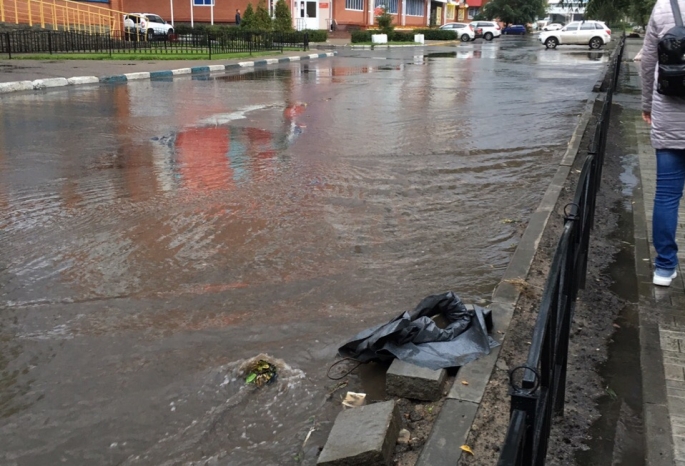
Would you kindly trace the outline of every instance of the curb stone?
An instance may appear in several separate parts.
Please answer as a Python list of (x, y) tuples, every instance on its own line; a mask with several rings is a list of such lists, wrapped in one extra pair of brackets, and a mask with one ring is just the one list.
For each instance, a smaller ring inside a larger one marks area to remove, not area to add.
[(67, 78), (60, 77), (54, 78), (39, 79), (32, 81), (20, 81), (0, 83), (0, 94), (15, 92), (88, 84), (107, 83), (123, 83), (140, 80), (166, 78), (182, 75), (195, 74), (205, 74), (213, 72), (221, 72), (246, 67), (267, 66), (273, 64), (312, 59), (334, 57), (339, 52), (329, 52), (325, 53), (311, 54), (297, 56), (262, 59), (253, 61), (234, 63), (223, 65), (215, 65), (201, 66), (160, 71), (127, 73), (118, 75), (100, 77), (92, 76), (83, 76)]
[(418, 459), (417, 466), (444, 466), (457, 464), (462, 454), (461, 446), (466, 442), (480, 403), (495, 366), (517, 303), (521, 293), (511, 282), (516, 279), (525, 279), (530, 269), (540, 241), (571, 169), (571, 165), (577, 156), (580, 142), (590, 119), (597, 96), (590, 97), (578, 121), (557, 169), (539, 205), (531, 217), (522, 237), (500, 282), (493, 292), (491, 305), (494, 327), (504, 334), (492, 336), (501, 344), (488, 355), (476, 360), (459, 369), (456, 379), (468, 381), (468, 385), (454, 383), (440, 412), (427, 441)]

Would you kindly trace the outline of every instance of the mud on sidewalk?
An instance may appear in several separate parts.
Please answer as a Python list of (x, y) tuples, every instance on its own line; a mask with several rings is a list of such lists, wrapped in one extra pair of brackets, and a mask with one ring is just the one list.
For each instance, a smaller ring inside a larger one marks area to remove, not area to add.
[[(620, 146), (624, 138), (619, 123), (621, 109), (614, 103), (600, 190), (597, 199), (594, 229), (591, 234), (586, 285), (580, 292), (572, 324), (564, 416), (554, 418), (547, 456), (547, 465), (592, 464), (614, 464), (611, 457), (632, 458), (623, 464), (644, 464), (641, 448), (641, 399), (634, 403), (622, 398), (619, 387), (607, 385), (606, 365), (611, 356), (609, 349), (614, 340), (636, 338), (632, 345), (637, 353), (636, 365), (622, 368), (635, 374), (629, 385), (639, 392), (639, 343), (637, 339), (636, 297), (617, 290), (615, 268), (617, 259), (624, 251), (633, 249), (631, 197), (626, 191), (622, 177), (633, 163)], [(581, 167), (585, 159), (602, 103), (598, 100), (583, 136), (575, 162), (544, 232), (526, 280), (516, 284), (521, 294), (496, 365), (473, 423), (467, 441), (474, 455), (462, 455), (459, 465), (492, 465), (497, 463), (508, 427), (510, 406), (508, 369), (525, 363), (545, 281), (563, 226), (565, 206), (572, 201)], [(636, 290), (634, 262), (629, 258), (620, 288)], [(602, 415), (610, 419), (600, 423)], [(618, 381), (622, 377), (608, 377)], [(592, 455), (584, 453), (592, 448)]]

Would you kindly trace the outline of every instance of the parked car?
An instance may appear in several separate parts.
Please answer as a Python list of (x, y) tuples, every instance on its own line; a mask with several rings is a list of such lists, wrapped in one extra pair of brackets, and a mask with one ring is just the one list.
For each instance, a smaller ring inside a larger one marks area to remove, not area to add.
[(527, 32), (526, 27), (522, 25), (509, 25), (502, 30), (502, 34), (505, 35), (525, 35)]
[(592, 49), (598, 49), (611, 41), (611, 31), (603, 22), (597, 21), (583, 21), (581, 22), (571, 22), (558, 31), (548, 31), (540, 33), (540, 41), (548, 48), (555, 48), (559, 45), (573, 45), (586, 44)]
[(452, 30), (456, 32), (458, 38), (463, 42), (467, 42), (475, 39), (475, 31), (474, 27), (470, 24), (462, 23), (448, 23), (441, 26), (440, 29), (447, 30)]
[(552, 24), (545, 25), (542, 29), (542, 31), (555, 31), (559, 30), (563, 28), (563, 25), (559, 23), (550, 23)]
[(501, 28), (497, 23), (489, 21), (478, 21), (470, 23), (474, 28), (476, 34), (475, 38), (483, 37), (482, 38), (489, 41), (501, 36)]
[(136, 37), (136, 35), (146, 37), (149, 42), (157, 38), (170, 39), (174, 32), (173, 27), (158, 15), (150, 13), (131, 13), (124, 16), (124, 29), (127, 38), (131, 39)]

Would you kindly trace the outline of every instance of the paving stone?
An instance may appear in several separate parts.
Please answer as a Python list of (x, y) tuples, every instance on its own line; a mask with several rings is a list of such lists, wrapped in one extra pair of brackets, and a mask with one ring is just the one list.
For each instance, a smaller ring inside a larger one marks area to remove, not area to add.
[(386, 373), (386, 392), (390, 395), (411, 399), (430, 401), (435, 401), (441, 398), (443, 388), (446, 378), (446, 372), (444, 369), (434, 370), (421, 367), (395, 359)]
[(394, 401), (387, 401), (345, 410), (338, 415), (317, 463), (318, 465), (337, 466), (383, 466), (391, 464), (395, 446), (401, 425), (401, 419), (399, 411)]
[(685, 374), (683, 371), (683, 367), (677, 366), (670, 364), (665, 363), (664, 366), (665, 376), (667, 380), (685, 381)]

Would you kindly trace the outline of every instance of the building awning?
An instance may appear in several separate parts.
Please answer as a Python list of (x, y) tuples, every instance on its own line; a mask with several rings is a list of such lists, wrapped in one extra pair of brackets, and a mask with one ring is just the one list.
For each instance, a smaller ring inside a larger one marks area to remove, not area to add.
[(439, 3), (447, 3), (448, 0), (431, 0), (431, 1)]
[(470, 8), (473, 7), (482, 7), (483, 5), (483, 0), (466, 0), (466, 2)]

